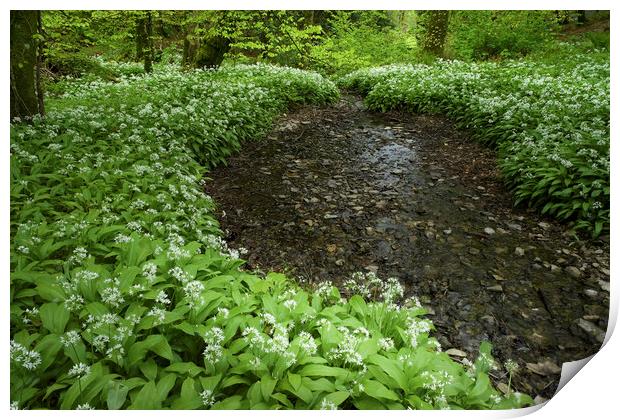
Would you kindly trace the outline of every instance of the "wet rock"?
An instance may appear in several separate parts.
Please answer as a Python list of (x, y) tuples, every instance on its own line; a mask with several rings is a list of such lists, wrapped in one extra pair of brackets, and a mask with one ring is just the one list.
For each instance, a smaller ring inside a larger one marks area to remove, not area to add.
[(446, 349), (445, 353), (450, 356), (459, 358), (463, 358), (467, 357), (467, 353), (461, 350), (455, 348), (451, 348), (447, 350)]
[(543, 404), (547, 402), (548, 400), (548, 399), (543, 397), (539, 395), (536, 395), (535, 399), (534, 397), (534, 404), (537, 405)]
[(585, 295), (591, 298), (595, 298), (598, 294), (598, 292), (594, 290), (590, 289), (586, 289), (584, 292)]
[(513, 223), (510, 223), (506, 225), (513, 230), (521, 231), (522, 229), (521, 225)]
[(556, 375), (561, 373), (561, 369), (558, 365), (553, 362), (549, 360), (546, 360), (541, 362), (535, 363), (527, 363), (526, 366), (527, 369), (532, 372), (542, 376)]
[(501, 382), (497, 384), (497, 389), (501, 392), (506, 395), (510, 393), (511, 391), (507, 384), (503, 382)]
[(601, 343), (604, 341), (606, 333), (601, 329), (593, 323), (587, 320), (581, 318), (577, 321), (577, 325), (597, 341)]
[(468, 250), (468, 252), (472, 255), (476, 255), (480, 254), (480, 250), (474, 247), (470, 247)]
[(369, 266), (365, 266), (364, 269), (370, 272), (376, 273), (378, 270), (378, 266), (374, 265), (367, 265)]
[(567, 266), (565, 270), (570, 276), (576, 279), (580, 278), (582, 274), (580, 270), (577, 268), (573, 266)]

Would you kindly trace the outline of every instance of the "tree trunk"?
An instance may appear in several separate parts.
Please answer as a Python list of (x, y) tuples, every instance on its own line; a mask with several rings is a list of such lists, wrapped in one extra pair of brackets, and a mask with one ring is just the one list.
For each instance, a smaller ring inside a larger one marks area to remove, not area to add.
[[(38, 45), (37, 51), (36, 74), (36, 88), (38, 104), (39, 114), (45, 115), (44, 98), (41, 77), (41, 71), (43, 67), (43, 61), (44, 57), (43, 50), (43, 42), (40, 38), (37, 43)], [(43, 34), (43, 29), (42, 22), (41, 11), (37, 11), (37, 31), (39, 34)]]
[(37, 56), (38, 40), (34, 38), (38, 33), (39, 11), (12, 11), (10, 13), (10, 113), (11, 119), (18, 117), (31, 117), (42, 111), (39, 106), (35, 77), (35, 71), (37, 64)]
[(195, 58), (193, 63), (195, 67), (217, 67), (222, 63), (224, 56), (230, 49), (230, 40), (221, 36), (217, 36), (206, 40), (201, 40), (200, 44), (197, 50)]
[(144, 60), (144, 71), (149, 74), (152, 70), (152, 58), (153, 54), (152, 41), (152, 18), (150, 12), (146, 12), (145, 16), (138, 19), (136, 23), (136, 30), (137, 34), (136, 41), (137, 41), (136, 48), (136, 54), (137, 60)]
[(428, 12), (427, 18), (425, 24), (425, 33), (422, 46), (424, 51), (431, 53), (438, 56), (442, 56), (444, 51), (444, 47), (446, 36), (448, 31), (449, 11), (445, 10), (437, 10)]

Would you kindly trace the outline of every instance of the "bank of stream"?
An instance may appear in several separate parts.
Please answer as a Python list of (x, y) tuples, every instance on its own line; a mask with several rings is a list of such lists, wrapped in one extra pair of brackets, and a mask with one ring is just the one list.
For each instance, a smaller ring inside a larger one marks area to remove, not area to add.
[[(409, 295), (416, 295), (427, 309), (436, 328), (435, 335), (452, 356), (474, 358), (481, 340), (491, 341), (498, 361), (515, 360), (522, 366), (512, 382), (519, 391), (548, 398), (555, 392), (562, 363), (587, 357), (599, 349), (607, 324), (609, 301), (609, 238), (581, 242), (566, 232), (566, 226), (524, 209), (513, 209), (511, 196), (502, 183), (494, 152), (475, 143), (443, 117), (394, 113), (378, 114), (367, 112), (358, 97), (346, 96), (336, 105), (328, 108), (304, 107), (282, 117), (265, 139), (247, 144), (224, 165), (210, 172), (206, 189), (219, 206), (221, 225), (231, 246), (248, 248), (247, 269), (286, 272), (304, 284), (330, 280), (338, 285), (356, 271), (376, 271), (380, 278), (397, 277)], [(502, 369), (493, 376), (498, 385), (507, 382)]]

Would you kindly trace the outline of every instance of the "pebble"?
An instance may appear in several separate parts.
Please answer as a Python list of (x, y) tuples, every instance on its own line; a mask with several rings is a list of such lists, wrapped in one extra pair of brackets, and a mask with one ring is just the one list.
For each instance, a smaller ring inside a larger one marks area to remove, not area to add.
[(376, 273), (378, 270), (378, 266), (374, 265), (369, 265), (365, 267), (364, 268), (364, 269), (370, 272)]
[(519, 247), (516, 247), (515, 250), (515, 254), (520, 257), (524, 256), (525, 252), (523, 248)]
[(610, 290), (610, 282), (602, 281), (604, 280), (599, 280), (598, 282), (602, 290), (609, 292)]
[(480, 250), (476, 248), (472, 247), (470, 247), (468, 251), (469, 251), (469, 253), (473, 255), (477, 255), (480, 254)]
[(593, 298), (597, 296), (598, 294), (598, 292), (594, 290), (590, 289), (586, 289), (584, 292), (585, 295), (591, 298)]
[(544, 376), (553, 375), (561, 373), (561, 368), (556, 364), (549, 360), (537, 363), (527, 363), (526, 366), (527, 369), (539, 375)]
[(447, 230), (443, 230), (443, 233), (447, 235), (449, 235), (453, 232), (452, 231), (451, 229), (445, 229)]
[(462, 358), (463, 358), (467, 357), (467, 353), (461, 350), (454, 348), (452, 348), (447, 350), (444, 352), (450, 356), (452, 356)]
[(490, 227), (486, 227), (484, 230), (485, 233), (489, 235), (491, 235), (495, 234), (495, 230), (494, 229)]
[(545, 222), (541, 222), (537, 224), (539, 225), (538, 226), (546, 230), (546, 228), (547, 230), (550, 226), (551, 225)]
[(512, 223), (507, 224), (507, 225), (510, 229), (517, 230), (522, 230), (522, 229), (521, 225)]
[(582, 276), (580, 275), (582, 274), (580, 270), (577, 268), (573, 266), (567, 266), (565, 270), (570, 276), (576, 279), (577, 279)]
[(601, 343), (605, 340), (605, 332), (593, 323), (582, 318), (577, 321), (578, 326), (594, 338)]
[(503, 292), (503, 289), (501, 285), (497, 285), (493, 286), (487, 287), (487, 290), (497, 292)]

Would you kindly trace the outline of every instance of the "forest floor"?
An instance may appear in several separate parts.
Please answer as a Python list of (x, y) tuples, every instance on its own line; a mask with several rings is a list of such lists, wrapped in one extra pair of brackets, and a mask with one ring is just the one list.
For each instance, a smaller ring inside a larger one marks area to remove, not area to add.
[[(516, 390), (550, 399), (557, 387), (561, 364), (594, 354), (600, 347), (607, 324), (609, 301), (609, 239), (579, 241), (567, 234), (565, 226), (527, 210), (513, 208), (511, 196), (502, 183), (495, 152), (472, 141), (443, 117), (394, 113), (378, 114), (365, 111), (360, 98), (345, 95), (335, 107), (304, 107), (282, 117), (266, 139), (247, 144), (223, 166), (210, 172), (206, 189), (219, 205), (221, 225), (231, 246), (248, 248), (247, 269), (285, 272), (305, 284), (331, 280), (336, 286), (356, 271), (376, 271), (380, 278), (397, 277), (405, 287), (406, 295), (418, 296), (436, 327), (434, 334), (453, 357), (474, 359), (481, 340), (491, 341), (498, 361), (513, 359), (522, 366), (513, 381)], [(500, 373), (494, 377), (501, 390), (508, 379)]]

